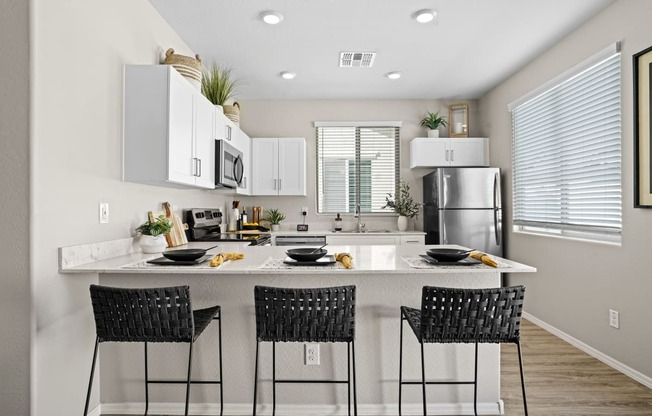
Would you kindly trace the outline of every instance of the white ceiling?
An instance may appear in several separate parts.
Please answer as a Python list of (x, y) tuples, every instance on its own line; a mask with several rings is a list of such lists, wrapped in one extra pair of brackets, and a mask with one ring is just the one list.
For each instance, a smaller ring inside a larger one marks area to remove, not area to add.
[[(479, 98), (614, 1), (612, 0), (283, 0), (149, 0), (208, 67), (212, 61), (232, 67), (235, 75), (243, 81), (237, 98), (244, 99), (424, 99)], [(343, 51), (373, 51), (378, 53), (373, 68), (339, 68), (339, 54)], [(433, 8), (439, 13), (434, 22), (420, 25), (411, 16), (422, 8)], [(264, 24), (259, 17), (260, 12), (271, 9), (281, 13), (285, 19), (276, 26)], [(289, 82), (278, 75), (283, 71), (297, 72), (297, 77)], [(383, 75), (391, 71), (400, 71), (404, 75), (398, 80), (390, 80)]]

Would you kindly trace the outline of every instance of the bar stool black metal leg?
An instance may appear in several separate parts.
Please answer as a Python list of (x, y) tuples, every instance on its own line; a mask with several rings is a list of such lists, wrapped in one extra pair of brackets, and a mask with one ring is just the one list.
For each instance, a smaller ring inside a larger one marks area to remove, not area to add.
[(403, 314), (401, 311), (400, 339), (399, 354), (399, 384), (398, 407), (398, 415), (401, 416), (402, 414), (402, 360), (403, 330)]
[(189, 353), (188, 366), (187, 379), (185, 409), (185, 413), (183, 415), (188, 416), (189, 406), (189, 400), (190, 390), (191, 382), (190, 384), (191, 376), (191, 371), (192, 355), (193, 341), (191, 341), (189, 345)]
[(144, 342), (144, 359), (145, 367), (144, 365), (145, 375), (145, 395), (146, 403), (145, 411), (144, 415), (147, 416), (148, 414), (149, 397), (148, 392), (149, 381), (148, 376), (148, 346), (147, 342)]
[(354, 415), (356, 416), (358, 415), (357, 408), (357, 396), (356, 375), (355, 350), (355, 345), (354, 341), (351, 341), (352, 347), (352, 353), (353, 375), (353, 391), (354, 411)]
[(221, 311), (220, 309), (218, 320), (218, 336), (219, 348), (218, 352), (219, 356), (219, 377), (220, 383), (219, 381), (220, 393), (220, 416), (223, 416), (224, 401), (223, 396), (223, 375), (222, 352), (222, 338), (221, 315)]
[(351, 416), (351, 353), (350, 355), (351, 349), (351, 343), (347, 341), (347, 386), (348, 408), (348, 416)]
[(517, 342), (518, 355), (519, 361), (519, 365), (522, 391), (525, 416), (528, 416), (525, 387), (522, 360), (520, 342)]
[(422, 389), (423, 411), (423, 416), (427, 416), (426, 395), (425, 367), (424, 348), (423, 342), (420, 341), (421, 350), (422, 382)]
[(275, 342), (273, 342), (272, 345), (273, 355), (272, 359), (273, 369), (273, 375), (272, 373), (273, 379), (273, 409), (272, 416), (275, 416), (276, 400), (276, 389), (275, 364)]
[(476, 416), (478, 415), (477, 410), (477, 390), (478, 376), (477, 378), (478, 370), (478, 344), (476, 341), (475, 346), (475, 350), (474, 371), (474, 415)]
[(94, 374), (97, 355), (98, 351), (99, 341), (97, 335), (96, 338), (93, 357), (91, 370), (89, 382), (86, 399), (85, 407), (84, 412), (84, 416), (86, 416), (88, 412), (89, 403), (90, 399)]
[(260, 343), (258, 340), (256, 344), (255, 366), (255, 372), (254, 387), (253, 408), (252, 416), (256, 416), (256, 407), (257, 387), (258, 365), (259, 347)]

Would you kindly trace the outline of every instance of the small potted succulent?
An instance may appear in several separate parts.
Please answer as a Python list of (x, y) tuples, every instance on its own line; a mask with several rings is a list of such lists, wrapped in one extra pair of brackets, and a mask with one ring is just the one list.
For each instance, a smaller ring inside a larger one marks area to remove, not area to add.
[(278, 209), (272, 208), (267, 211), (264, 216), (263, 220), (269, 222), (271, 225), (271, 231), (278, 231), (280, 227), (280, 222), (286, 219), (284, 214)]
[(399, 231), (406, 231), (408, 227), (408, 218), (414, 218), (418, 213), (420, 208), (420, 204), (414, 201), (410, 194), (410, 188), (407, 182), (401, 180), (399, 187), (399, 191), (395, 199), (390, 192), (386, 198), (386, 204), (381, 209), (389, 208), (399, 215), (398, 220), (398, 227)]
[(167, 241), (165, 236), (172, 230), (173, 225), (167, 217), (160, 215), (159, 217), (152, 220), (153, 221), (148, 220), (136, 228), (136, 232), (141, 236), (140, 240), (141, 252), (150, 254), (162, 252), (167, 246)]
[(445, 116), (440, 116), (437, 111), (436, 113), (428, 112), (427, 116), (421, 120), (420, 125), (428, 128), (428, 138), (439, 138), (439, 131), (437, 130), (439, 126), (446, 127), (448, 124), (446, 120), (445, 121)]

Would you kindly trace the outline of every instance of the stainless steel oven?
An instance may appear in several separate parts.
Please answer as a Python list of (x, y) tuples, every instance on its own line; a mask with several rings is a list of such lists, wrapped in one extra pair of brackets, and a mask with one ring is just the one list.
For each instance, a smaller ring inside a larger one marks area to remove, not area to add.
[(244, 173), (243, 154), (224, 140), (220, 139), (216, 143), (215, 149), (216, 153), (215, 158), (215, 166), (216, 170), (215, 177), (215, 184), (216, 188), (235, 188), (241, 185)]

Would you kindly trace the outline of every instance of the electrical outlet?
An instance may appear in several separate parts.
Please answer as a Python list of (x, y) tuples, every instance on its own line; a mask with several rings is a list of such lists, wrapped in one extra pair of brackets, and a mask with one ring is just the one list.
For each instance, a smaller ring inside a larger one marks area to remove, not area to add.
[(104, 224), (109, 223), (109, 203), (105, 203), (101, 202), (99, 204), (99, 222), (100, 224)]
[(305, 355), (304, 353), (304, 365), (320, 365), (320, 361), (319, 344), (315, 343), (306, 343), (304, 346)]
[(610, 326), (619, 329), (619, 312), (615, 310), (611, 309), (609, 311), (609, 322)]
[(308, 207), (301, 207), (301, 213), (304, 217), (305, 216), (308, 214)]

